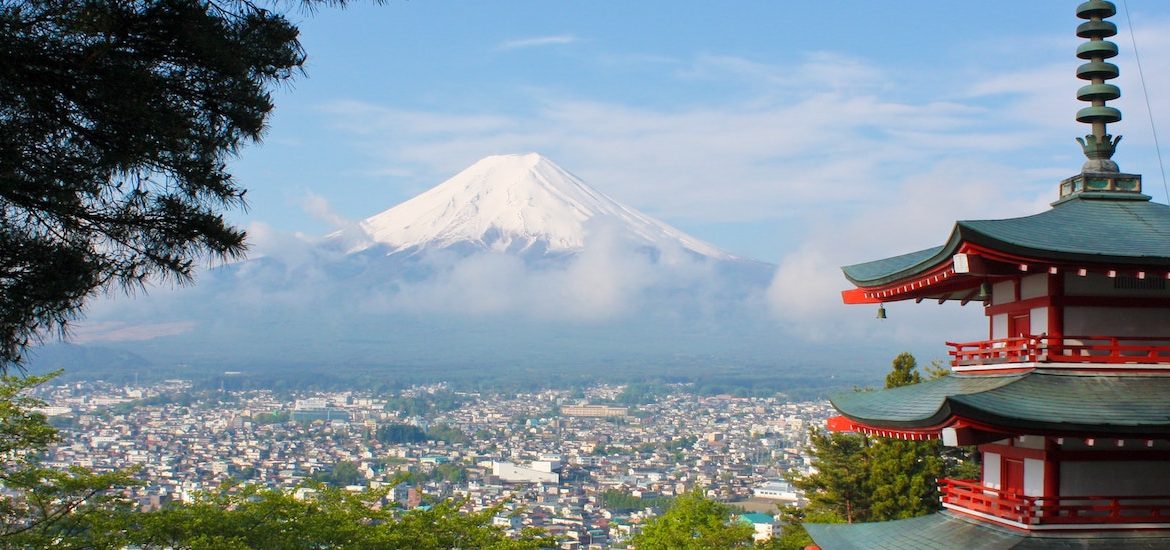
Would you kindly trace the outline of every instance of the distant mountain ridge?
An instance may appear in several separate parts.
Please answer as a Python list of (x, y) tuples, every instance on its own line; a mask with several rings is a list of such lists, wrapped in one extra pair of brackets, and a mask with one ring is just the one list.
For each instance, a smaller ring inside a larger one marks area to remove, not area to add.
[[(495, 252), (560, 254), (579, 252), (585, 248), (590, 225), (609, 224), (633, 244), (660, 250), (675, 247), (715, 260), (732, 260), (736, 258), (714, 246), (617, 202), (591, 187), (547, 158), (535, 153), (488, 156), (430, 190), (362, 221), (358, 240), (347, 248), (349, 252), (360, 252), (379, 245), (385, 246), (390, 254), (406, 251), (430, 250), (466, 246)], [(342, 237), (340, 232), (329, 237), (335, 239)]]

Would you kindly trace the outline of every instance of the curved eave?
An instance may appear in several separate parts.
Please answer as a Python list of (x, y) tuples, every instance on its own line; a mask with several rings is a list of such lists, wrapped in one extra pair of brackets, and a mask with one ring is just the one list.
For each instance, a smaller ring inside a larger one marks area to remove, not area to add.
[(1117, 265), (1159, 267), (1170, 267), (1170, 207), (1147, 201), (1088, 196), (1059, 202), (1053, 209), (1035, 215), (1011, 219), (961, 221), (956, 223), (944, 245), (894, 257), (842, 267), (845, 277), (858, 288), (867, 289), (898, 285), (916, 279), (929, 272), (941, 269), (967, 243), (1018, 257), (1062, 264)]
[(1125, 435), (1150, 437), (1170, 435), (1170, 412), (1164, 398), (1170, 394), (1170, 376), (1114, 375), (1082, 375), (1036, 372), (1002, 376), (976, 375), (953, 375), (911, 386), (873, 392), (856, 392), (839, 396), (831, 400), (834, 407), (853, 423), (875, 431), (935, 432), (956, 423), (977, 424), (986, 429), (1019, 433), (1063, 435), (1082, 434)]
[(953, 396), (993, 390), (1021, 379), (1023, 374), (1003, 376), (981, 376), (951, 375), (909, 386), (882, 390), (853, 392), (837, 395), (830, 399), (831, 404), (846, 418), (855, 423), (877, 429), (912, 430), (928, 430), (942, 427), (954, 418), (949, 401)]
[(948, 240), (947, 245), (935, 247), (885, 259), (842, 267), (842, 271), (849, 281), (859, 287), (865, 288), (882, 286), (903, 280), (925, 272), (946, 262), (950, 262), (954, 253)]

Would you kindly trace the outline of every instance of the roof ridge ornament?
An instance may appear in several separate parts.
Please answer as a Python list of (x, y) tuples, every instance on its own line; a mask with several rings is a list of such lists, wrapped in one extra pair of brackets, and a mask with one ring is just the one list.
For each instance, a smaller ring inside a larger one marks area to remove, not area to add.
[(1077, 6), (1077, 17), (1088, 20), (1077, 27), (1077, 36), (1089, 40), (1077, 48), (1076, 57), (1088, 61), (1077, 68), (1077, 77), (1091, 82), (1077, 90), (1077, 99), (1092, 104), (1079, 110), (1076, 115), (1076, 121), (1092, 125), (1092, 133), (1083, 138), (1077, 138), (1088, 160), (1083, 164), (1082, 173), (1119, 173), (1119, 166), (1111, 159), (1122, 136), (1115, 138), (1107, 133), (1107, 124), (1119, 122), (1123, 116), (1118, 109), (1106, 105), (1107, 101), (1119, 98), (1121, 94), (1119, 87), (1105, 82), (1119, 76), (1118, 66), (1104, 61), (1119, 54), (1117, 44), (1103, 39), (1117, 35), (1117, 26), (1105, 19), (1116, 14), (1116, 5), (1106, 0), (1090, 0)]

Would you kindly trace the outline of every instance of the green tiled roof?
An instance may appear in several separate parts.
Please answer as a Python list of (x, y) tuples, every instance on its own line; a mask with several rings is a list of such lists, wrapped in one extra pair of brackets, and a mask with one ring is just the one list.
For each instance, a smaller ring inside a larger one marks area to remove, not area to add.
[(1145, 435), (1170, 434), (1170, 408), (1166, 396), (1170, 395), (1170, 377), (1151, 375), (1090, 375), (1035, 371), (1030, 373), (1001, 376), (956, 374), (910, 386), (878, 391), (849, 393), (836, 396), (831, 403), (848, 419), (874, 427), (899, 428), (924, 428), (939, 425), (952, 416), (960, 416), (1001, 427), (1053, 433), (1072, 432), (1106, 435)]
[(768, 524), (773, 522), (774, 518), (768, 514), (758, 513), (746, 513), (739, 516), (740, 521), (753, 524)]
[(804, 524), (808, 533), (823, 550), (933, 550), (944, 548), (971, 550), (998, 550), (1003, 549), (1026, 550), (1100, 550), (1121, 548), (1132, 549), (1153, 549), (1170, 548), (1170, 534), (1166, 533), (1134, 531), (1054, 534), (1048, 533), (1021, 533), (944, 512), (910, 519), (882, 522), (846, 524)]
[(937, 261), (929, 261), (940, 253), (944, 247), (940, 246), (898, 256), (850, 266), (846, 266), (842, 268), (848, 278), (852, 281), (867, 281), (881, 278), (894, 273), (898, 273), (921, 264), (934, 265)]
[(1046, 212), (1026, 217), (998, 220), (959, 221), (945, 245), (909, 254), (843, 267), (846, 277), (859, 286), (875, 286), (884, 284), (918, 273), (949, 259), (963, 242), (981, 244), (1003, 251), (1025, 256), (1056, 261), (1074, 261), (1161, 266), (1170, 266), (1170, 206), (1148, 201), (1144, 195), (1129, 195), (1083, 193), (1059, 203)]
[(963, 233), (971, 233), (969, 239), (984, 244), (1000, 243), (1011, 252), (1016, 250), (1045, 257), (1062, 258), (1069, 257), (1100, 261), (1170, 265), (1170, 207), (1153, 202), (1136, 200), (1099, 200), (1082, 197), (1066, 201), (1041, 214), (1015, 219), (958, 222)]

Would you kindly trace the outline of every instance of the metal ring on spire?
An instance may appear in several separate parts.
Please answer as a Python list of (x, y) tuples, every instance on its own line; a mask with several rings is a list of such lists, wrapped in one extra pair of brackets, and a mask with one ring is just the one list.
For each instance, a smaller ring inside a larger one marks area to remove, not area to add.
[(1120, 136), (1116, 140), (1107, 133), (1106, 125), (1118, 122), (1123, 118), (1119, 109), (1105, 105), (1107, 101), (1119, 98), (1121, 93), (1119, 88), (1105, 82), (1119, 76), (1118, 66), (1104, 61), (1118, 55), (1117, 44), (1104, 39), (1118, 34), (1116, 24), (1103, 20), (1116, 14), (1116, 5), (1106, 0), (1090, 0), (1077, 6), (1077, 17), (1088, 20), (1077, 27), (1077, 36), (1089, 40), (1077, 48), (1076, 55), (1085, 62), (1076, 69), (1077, 78), (1091, 82), (1077, 91), (1077, 99), (1091, 104), (1077, 111), (1076, 121), (1092, 125), (1092, 132), (1083, 139), (1078, 138), (1088, 159), (1082, 170), (1086, 172), (1120, 172), (1117, 164), (1111, 159)]

